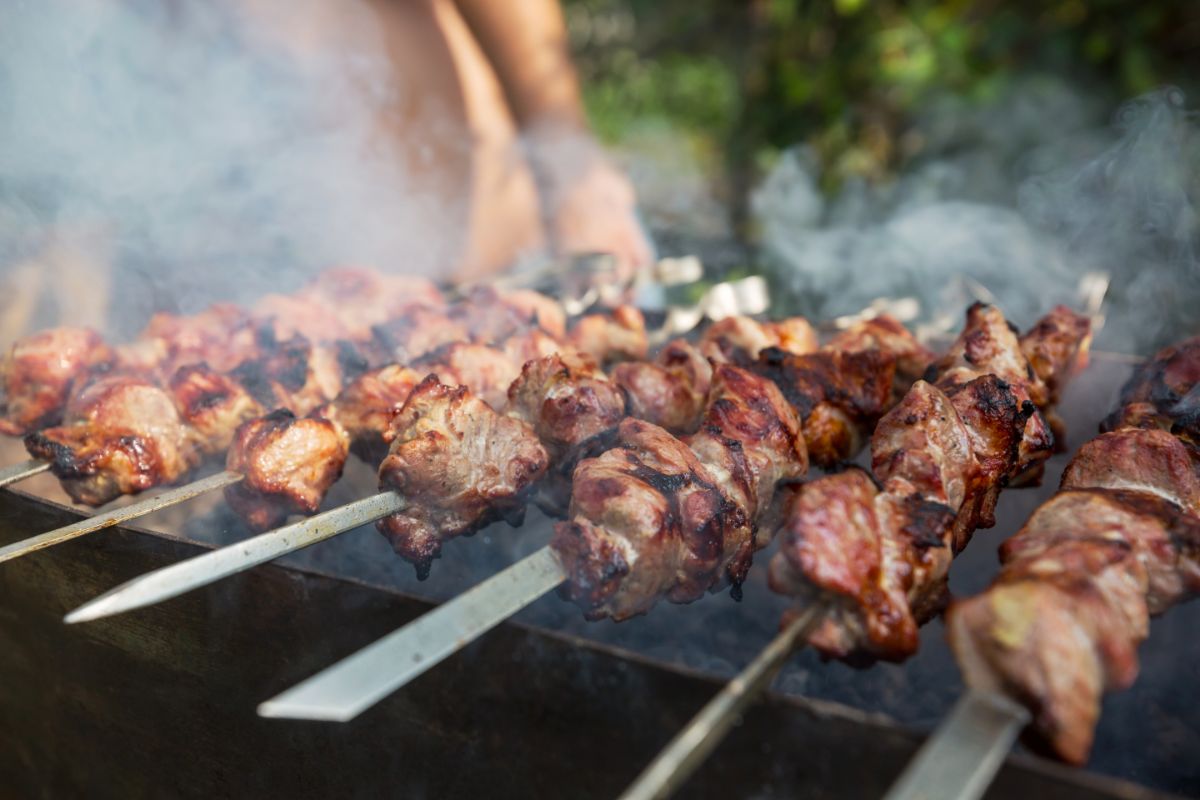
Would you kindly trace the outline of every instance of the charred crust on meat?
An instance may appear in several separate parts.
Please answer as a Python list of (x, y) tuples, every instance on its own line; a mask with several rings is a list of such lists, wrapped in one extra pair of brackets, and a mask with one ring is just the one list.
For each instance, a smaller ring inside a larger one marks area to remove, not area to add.
[(945, 548), (944, 533), (952, 526), (955, 516), (954, 511), (944, 504), (927, 500), (918, 493), (914, 493), (903, 500), (906, 513), (906, 521), (901, 527), (901, 532), (908, 537), (915, 546), (922, 549), (937, 548)]
[(335, 344), (337, 351), (337, 362), (342, 378), (343, 383), (347, 383), (367, 372), (370, 367), (370, 362), (352, 341), (344, 340), (338, 340)]

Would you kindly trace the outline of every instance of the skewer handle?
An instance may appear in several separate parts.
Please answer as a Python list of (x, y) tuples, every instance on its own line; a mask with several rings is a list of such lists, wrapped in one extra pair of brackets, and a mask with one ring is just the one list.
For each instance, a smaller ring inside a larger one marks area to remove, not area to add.
[(50, 468), (50, 462), (32, 459), (0, 469), (0, 488), (46, 471)]
[(799, 641), (806, 638), (823, 618), (825, 609), (823, 603), (810, 606), (773, 639), (761, 653), (715, 697), (709, 702), (638, 777), (622, 796), (620, 800), (661, 800), (668, 797), (681, 786), (719, 743), (744, 710), (773, 680)]
[(251, 538), (139, 576), (95, 598), (66, 615), (65, 622), (75, 623), (93, 620), (161, 602), (287, 554), (326, 540), (397, 511), (405, 505), (403, 499), (393, 492), (387, 491), (296, 522)]
[(425, 615), (259, 706), (259, 716), (346, 722), (420, 675), (563, 582), (567, 577), (557, 557), (549, 547), (543, 548)]
[(136, 503), (85, 518), (76, 523), (5, 546), (0, 549), (0, 563), (136, 518), (191, 499), (199, 495), (240, 481), (243, 477), (237, 473), (225, 471), (167, 491)]
[(884, 800), (977, 800), (983, 796), (1019, 732), (1030, 721), (1027, 710), (1000, 694), (970, 690), (957, 703), (932, 736), (923, 746), (887, 794)]

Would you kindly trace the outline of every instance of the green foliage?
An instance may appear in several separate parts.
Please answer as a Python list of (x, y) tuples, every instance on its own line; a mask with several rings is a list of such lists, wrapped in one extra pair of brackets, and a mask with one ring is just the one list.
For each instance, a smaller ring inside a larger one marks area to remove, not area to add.
[(1189, 3), (1161, 0), (1134, 3), (1115, 0), (910, 0), (835, 0), (825, 3), (790, 0), (566, 0), (568, 19), (593, 121), (605, 140), (618, 142), (653, 125), (706, 141), (711, 150), (723, 154), (720, 179), (741, 185), (780, 149), (802, 142), (814, 146), (834, 182), (850, 177), (884, 179), (920, 152), (919, 137), (907, 137), (917, 109), (943, 93), (981, 102), (997, 95), (1014, 79), (1041, 72), (1062, 75), (1100, 89), (1114, 102), (1166, 83), (1186, 84), (1200, 72), (1200, 26), (1186, 24)]

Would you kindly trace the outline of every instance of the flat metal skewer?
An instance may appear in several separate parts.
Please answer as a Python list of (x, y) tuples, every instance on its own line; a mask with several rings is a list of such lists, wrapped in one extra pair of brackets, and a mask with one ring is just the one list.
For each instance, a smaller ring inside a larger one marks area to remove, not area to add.
[(240, 481), (243, 477), (237, 473), (225, 471), (179, 487), (168, 490), (139, 502), (88, 517), (76, 523), (11, 544), (0, 549), (0, 563), (109, 527), (119, 524), (186, 501), (205, 493)]
[(825, 603), (818, 602), (810, 606), (787, 625), (746, 668), (728, 683), (672, 740), (621, 796), (621, 800), (661, 800), (670, 796), (681, 786), (719, 743), (747, 706), (768, 687), (800, 641), (805, 640), (825, 616)]
[(1030, 716), (1025, 708), (997, 693), (970, 690), (960, 698), (950, 713), (920, 750), (886, 795), (884, 800), (977, 800), (983, 796), (1021, 729), (1029, 722)]
[(156, 570), (129, 581), (90, 601), (66, 615), (65, 622), (75, 623), (93, 620), (157, 603), (209, 584), (278, 557), (307, 547), (400, 510), (406, 505), (404, 499), (390, 490), (342, 506), (167, 567)]
[(462, 648), (566, 580), (566, 573), (554, 552), (548, 546), (543, 548), (432, 611), (259, 706), (259, 716), (344, 722), (351, 719)]
[(44, 472), (50, 468), (50, 462), (38, 459), (32, 459), (0, 469), (0, 488)]

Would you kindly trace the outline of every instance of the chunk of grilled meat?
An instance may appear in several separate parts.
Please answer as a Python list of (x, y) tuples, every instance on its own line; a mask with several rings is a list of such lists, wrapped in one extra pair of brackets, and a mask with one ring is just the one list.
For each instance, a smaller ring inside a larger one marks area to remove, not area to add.
[(300, 336), (315, 342), (329, 342), (341, 339), (364, 341), (372, 336), (372, 327), (393, 319), (413, 306), (441, 307), (443, 299), (436, 287), (427, 279), (398, 275), (389, 275), (362, 268), (342, 267), (325, 271), (293, 294), (285, 295), (273, 294), (263, 298), (254, 306), (254, 317), (271, 320), (273, 334), (281, 340)]
[[(965, 546), (975, 528), (993, 526), (995, 502), (1002, 487), (1020, 475), (1032, 473), (1053, 451), (1054, 439), (1034, 400), (1049, 401), (1048, 379), (1059, 386), (1086, 352), (1086, 332), (1077, 347), (1041, 348), (1036, 352), (1050, 353), (1040, 375), (1029, 363), (1018, 338), (996, 308), (977, 305), (968, 310), (966, 326), (947, 356), (938, 362), (936, 384), (919, 381), (880, 422), (871, 440), (873, 478), (857, 469), (811, 481), (794, 494), (786, 514), (780, 551), (771, 562), (771, 587), (804, 603), (819, 595), (832, 600), (832, 609), (810, 640), (824, 655), (857, 661), (902, 660), (916, 651), (918, 626), (944, 605), (946, 575), (952, 555)], [(1058, 333), (1057, 325), (1040, 328)]]
[(340, 366), (336, 356), (327, 350), (316, 348), (307, 338), (298, 335), (283, 341), (276, 340), (271, 330), (264, 328), (259, 331), (259, 355), (240, 364), (229, 373), (230, 378), (239, 384), (264, 408), (287, 408), (297, 415), (307, 414), (336, 394), (341, 386)]
[(830, 339), (821, 349), (828, 352), (859, 353), (878, 351), (892, 355), (896, 362), (894, 388), (897, 401), (915, 381), (921, 379), (935, 359), (934, 354), (919, 342), (898, 320), (886, 313), (856, 322)]
[(426, 373), (396, 364), (392, 364), (363, 374), (353, 381), (332, 401), (318, 408), (312, 415), (333, 422), (344, 432), (350, 443), (351, 451), (367, 462), (373, 464), (382, 460), (387, 451), (387, 443), (384, 438), (392, 417), (407, 399), (414, 387), (425, 377)]
[(246, 311), (234, 305), (221, 303), (214, 305), (196, 314), (186, 316), (162, 312), (154, 314), (135, 341), (117, 348), (119, 366), (122, 370), (166, 381), (181, 367), (203, 362), (219, 372), (227, 372), (246, 359), (254, 357), (258, 351), (258, 339), (254, 322)]
[(1200, 593), (1200, 457), (1185, 435), (1187, 406), (1182, 404), (1200, 380), (1200, 337), (1166, 349), (1137, 371), (1122, 393), (1121, 407), (1108, 418), (1104, 427), (1119, 426), (1084, 445), (1066, 469), (1059, 492), (1036, 510), (1019, 532), (1001, 547), (1002, 571), (991, 587), (980, 595), (953, 603), (947, 614), (948, 638), (969, 686), (1006, 693), (1029, 708), (1034, 717), (1026, 738), (1033, 747), (1079, 765), (1088, 759), (1103, 693), (1128, 687), (1138, 674), (1137, 646), (1148, 635), (1150, 617)]
[(477, 396), (496, 409), (503, 409), (507, 401), (509, 387), (520, 373), (521, 366), (508, 357), (504, 351), (487, 345), (468, 343), (454, 343), (438, 349), (413, 362), (414, 370), (427, 374), (436, 374), (447, 385), (467, 386)]
[(389, 428), (390, 451), (380, 467), (380, 487), (396, 490), (409, 503), (405, 509), (376, 523), (400, 555), (414, 564), (419, 578), (426, 577), (445, 540), (471, 533), (494, 519), (503, 517), (516, 524), (523, 516), (525, 498), (548, 467), (549, 455), (528, 423), (501, 415), (462, 386), (455, 388), (442, 384), (431, 374), (415, 388)]
[(232, 442), (236, 429), (243, 423), (263, 414), (265, 409), (240, 383), (203, 364), (181, 367), (170, 379), (167, 386), (183, 423), (190, 428), (189, 437), (193, 445), (202, 456), (216, 455), (225, 452)]
[(896, 361), (889, 353), (878, 350), (867, 350), (859, 353), (827, 350), (801, 355), (790, 353), (778, 348), (770, 347), (762, 350), (757, 360), (748, 367), (776, 383), (800, 416), (809, 455), (813, 462), (824, 468), (836, 466), (850, 454), (857, 453), (865, 442), (865, 438), (890, 404)]
[(194, 446), (191, 432), (180, 417), (171, 396), (161, 387), (143, 378), (119, 375), (99, 378), (69, 401), (62, 425), (26, 435), (26, 448), (32, 456), (49, 460), (54, 474), (61, 480), (63, 488), (75, 501), (92, 505), (101, 505), (122, 494), (134, 494), (156, 485), (177, 481), (198, 463), (199, 455)]
[(721, 364), (714, 372), (711, 396), (699, 432), (684, 441), (649, 423), (627, 418), (619, 428), (617, 446), (598, 457), (582, 461), (575, 470), (569, 521), (557, 523), (551, 544), (570, 576), (560, 592), (583, 609), (589, 619), (608, 617), (620, 620), (649, 611), (662, 597), (674, 602), (689, 602), (729, 584), (738, 592), (756, 546), (755, 530), (766, 514), (777, 483), (802, 476), (808, 466), (798, 418), (772, 382), (736, 367)]
[(606, 364), (630, 360), (644, 360), (649, 353), (649, 342), (642, 313), (634, 307), (622, 305), (607, 313), (587, 315), (577, 320), (567, 335), (566, 344), (572, 349), (588, 354), (600, 364)]
[(1163, 349), (1155, 357), (1138, 368), (1122, 390), (1118, 407), (1102, 423), (1102, 430), (1110, 431), (1126, 427), (1160, 427), (1168, 430), (1182, 422), (1186, 428), (1188, 416), (1184, 399), (1190, 397), (1195, 404), (1196, 387), (1200, 382), (1200, 337), (1195, 337)]
[(629, 415), (666, 429), (677, 435), (694, 431), (700, 424), (712, 379), (712, 367), (709, 361), (696, 347), (681, 339), (676, 339), (665, 345), (652, 362), (636, 361), (617, 364), (612, 370), (612, 379), (626, 392)]
[(816, 352), (797, 354), (778, 347), (764, 348), (749, 368), (773, 380), (800, 415), (809, 456), (812, 462), (826, 469), (835, 467), (850, 454), (857, 453), (865, 444), (865, 439), (888, 408), (895, 404), (916, 378), (915, 369), (923, 373), (934, 356), (891, 317), (881, 316), (856, 323), (833, 338)]
[(698, 346), (705, 356), (717, 363), (732, 363), (744, 366), (757, 359), (764, 349), (775, 347), (794, 354), (810, 353), (818, 349), (818, 338), (812, 326), (803, 317), (795, 317), (776, 322), (760, 322), (745, 316), (731, 316), (715, 322), (708, 326), (701, 335)]
[(4, 393), (0, 416), (0, 434), (21, 435), (59, 422), (72, 391), (77, 384), (84, 382), (90, 373), (106, 369), (114, 359), (114, 353), (93, 330), (80, 328), (56, 328), (26, 337), (15, 343), (0, 365), (0, 378)]
[(225, 488), (225, 497), (232, 509), (254, 530), (265, 530), (279, 525), (291, 514), (311, 514), (317, 511), (326, 491), (340, 477), (348, 451), (348, 442), (336, 425), (328, 420), (308, 417), (298, 418), (288, 409), (279, 409), (266, 416), (246, 422), (238, 428), (227, 456), (226, 469), (243, 474), (243, 481)]
[(549, 472), (540, 487), (538, 503), (549, 513), (559, 515), (565, 512), (569, 500), (571, 475), (578, 460), (607, 448), (626, 411), (625, 396), (620, 386), (613, 382), (588, 355), (567, 350), (560, 353), (527, 362), (508, 390), (508, 414), (529, 424), (546, 449), (551, 459)]

